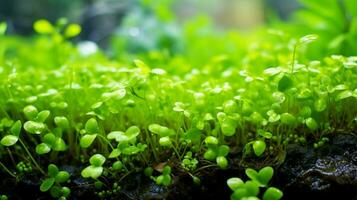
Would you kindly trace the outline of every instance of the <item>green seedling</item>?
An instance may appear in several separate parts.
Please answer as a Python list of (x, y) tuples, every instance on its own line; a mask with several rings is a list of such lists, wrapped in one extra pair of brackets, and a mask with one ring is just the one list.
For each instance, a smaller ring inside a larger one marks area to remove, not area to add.
[(81, 175), (85, 178), (89, 178), (95, 179), (99, 178), (102, 174), (104, 169), (102, 165), (105, 163), (105, 157), (100, 154), (96, 154), (92, 156), (89, 161), (91, 165), (82, 170)]
[(85, 127), (85, 134), (81, 137), (80, 142), (80, 146), (83, 148), (87, 148), (92, 145), (92, 144), (96, 138), (99, 132), (99, 128), (97, 120), (95, 118), (91, 118), (86, 122)]
[(63, 187), (60, 185), (68, 181), (70, 177), (70, 174), (66, 171), (59, 171), (58, 167), (54, 164), (50, 164), (48, 167), (48, 178), (44, 179), (41, 184), (39, 189), (43, 192), (50, 191), (51, 196), (55, 198), (63, 199), (64, 198), (68, 198), (70, 194), (70, 189), (67, 187)]
[(171, 185), (172, 181), (171, 174), (171, 167), (169, 166), (165, 166), (162, 170), (162, 174), (156, 177), (151, 176), (151, 177), (156, 183), (156, 184), (160, 185), (167, 186)]
[(268, 184), (273, 175), (273, 169), (270, 167), (265, 167), (258, 172), (250, 168), (246, 169), (246, 175), (251, 179), (245, 182), (241, 179), (236, 177), (228, 179), (227, 182), (228, 187), (234, 192), (231, 196), (231, 199), (234, 200), (251, 199), (249, 198), (258, 199), (258, 196), (260, 192), (260, 188), (267, 188), (262, 196), (262, 200), (278, 200), (282, 198), (283, 194), (280, 190), (274, 187), (268, 187)]
[(208, 160), (215, 160), (217, 164), (220, 168), (224, 169), (228, 167), (228, 161), (226, 157), (228, 155), (229, 151), (229, 146), (225, 145), (218, 145), (218, 139), (212, 136), (209, 136), (204, 139), (207, 149), (205, 153), (204, 154), (204, 158)]
[(172, 142), (170, 138), (170, 137), (175, 135), (175, 132), (167, 127), (156, 124), (150, 124), (148, 128), (150, 132), (151, 132), (158, 135), (159, 137), (159, 144), (164, 147), (168, 147), (172, 146)]
[(198, 160), (197, 159), (192, 157), (192, 152), (190, 151), (188, 152), (187, 152), (185, 156), (184, 157), (184, 158), (181, 163), (181, 165), (184, 169), (188, 171), (192, 171), (196, 170), (198, 164)]

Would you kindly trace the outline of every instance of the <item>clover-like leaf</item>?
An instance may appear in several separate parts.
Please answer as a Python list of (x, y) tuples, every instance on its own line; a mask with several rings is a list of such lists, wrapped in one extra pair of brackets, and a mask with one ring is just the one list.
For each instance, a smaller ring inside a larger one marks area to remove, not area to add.
[(91, 166), (86, 167), (83, 171), (82, 169), (81, 175), (85, 178), (89, 178), (90, 177), (94, 179), (96, 179), (101, 176), (101, 175), (103, 172), (103, 167), (96, 167), (91, 165)]
[(174, 135), (174, 132), (170, 129), (164, 126), (162, 126), (158, 124), (150, 124), (148, 128), (150, 132), (157, 134), (161, 137), (169, 136)]
[(117, 142), (128, 141), (129, 139), (129, 137), (125, 135), (125, 133), (121, 131), (114, 131), (110, 132), (107, 136), (107, 137), (109, 140), (113, 140), (113, 139), (117, 141)]

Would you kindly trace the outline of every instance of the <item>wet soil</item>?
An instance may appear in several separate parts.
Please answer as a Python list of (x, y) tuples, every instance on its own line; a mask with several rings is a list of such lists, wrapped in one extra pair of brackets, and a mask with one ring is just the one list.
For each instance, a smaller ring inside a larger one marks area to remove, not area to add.
[[(275, 174), (271, 184), (283, 190), (284, 194), (283, 199), (293, 200), (298, 199), (316, 199), (333, 200), (337, 199), (352, 200), (357, 200), (357, 136), (350, 134), (336, 134), (336, 136), (331, 136), (330, 141), (320, 148), (315, 149), (310, 145), (305, 146), (297, 145), (289, 145), (286, 150), (286, 158), (283, 164), (276, 166)], [(231, 192), (226, 184), (226, 180), (231, 177), (242, 177), (245, 181), (247, 177), (244, 174), (244, 168), (239, 165), (239, 157), (230, 160), (232, 164), (227, 170), (217, 170), (209, 169), (200, 174), (201, 181), (201, 185), (195, 185), (189, 175), (173, 175), (173, 184), (167, 188), (156, 185), (155, 183), (140, 173), (133, 173), (123, 180), (121, 192), (105, 199), (138, 200), (161, 199), (175, 200), (180, 199), (188, 200), (199, 199), (229, 199)], [(0, 173), (0, 194), (6, 194), (12, 199), (20, 200), (23, 199), (52, 199), (47, 193), (41, 193), (38, 188), (40, 183), (38, 176), (31, 174), (22, 179), (18, 182), (15, 182), (11, 179), (2, 179), (7, 176)], [(94, 182), (81, 178), (74, 178), (71, 182), (69, 186), (72, 190), (71, 199), (99, 199), (94, 193), (95, 189), (90, 185)], [(73, 177), (79, 177), (79, 170), (70, 166), (63, 166), (62, 169), (69, 171)]]

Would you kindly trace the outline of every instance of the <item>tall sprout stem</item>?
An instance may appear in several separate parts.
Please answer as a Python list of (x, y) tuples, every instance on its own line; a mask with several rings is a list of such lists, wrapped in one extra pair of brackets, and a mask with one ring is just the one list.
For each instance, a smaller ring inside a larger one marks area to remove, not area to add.
[(13, 173), (0, 161), (0, 166), (11, 176), (17, 179), (17, 176)]
[(291, 74), (293, 74), (294, 70), (295, 61), (296, 57), (296, 53), (298, 45), (298, 43), (294, 45), (293, 53), (291, 67)]
[(46, 174), (42, 169), (40, 166), (33, 157), (26, 146), (20, 138), (19, 140), (20, 142), (23, 147), (30, 158), (31, 160), (42, 174), (46, 175)]

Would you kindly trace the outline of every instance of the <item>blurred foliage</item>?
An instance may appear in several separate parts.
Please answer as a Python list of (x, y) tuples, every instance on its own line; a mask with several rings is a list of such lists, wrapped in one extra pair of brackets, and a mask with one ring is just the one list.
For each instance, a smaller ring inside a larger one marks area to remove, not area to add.
[(318, 58), (325, 55), (338, 54), (346, 55), (348, 56), (356, 54), (357, 50), (357, 1), (353, 0), (300, 0), (300, 2), (303, 6), (303, 8), (294, 13), (290, 22), (290, 23), (279, 24), (277, 27), (296, 37), (312, 33), (319, 35), (320, 39), (308, 49), (307, 57), (312, 58)]

